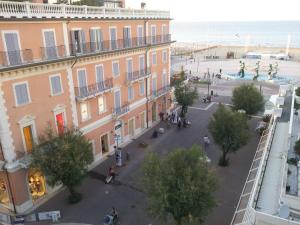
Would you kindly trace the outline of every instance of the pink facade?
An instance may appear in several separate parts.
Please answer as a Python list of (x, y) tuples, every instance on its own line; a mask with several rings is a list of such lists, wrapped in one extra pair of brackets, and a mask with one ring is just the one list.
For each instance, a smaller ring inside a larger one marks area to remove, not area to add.
[[(78, 127), (92, 143), (95, 161), (94, 166), (114, 150), (116, 134), (120, 136), (119, 145), (124, 145), (158, 121), (158, 112), (168, 112), (171, 106), (171, 99), (169, 86), (170, 72), (170, 53), (169, 18), (153, 19), (146, 18), (109, 19), (25, 19), (20, 20), (14, 19), (0, 21), (0, 140), (2, 151), (0, 157), (4, 165), (0, 174), (0, 184), (4, 187), (1, 193), (0, 205), (12, 211), (14, 204), (18, 213), (32, 209), (34, 205), (39, 204), (46, 195), (52, 193), (53, 189), (48, 187), (42, 174), (37, 171), (28, 171), (28, 156), (34, 143), (38, 142), (38, 137), (50, 126), (59, 133), (64, 127)], [(13, 186), (17, 185), (20, 189), (9, 189), (8, 181)]]

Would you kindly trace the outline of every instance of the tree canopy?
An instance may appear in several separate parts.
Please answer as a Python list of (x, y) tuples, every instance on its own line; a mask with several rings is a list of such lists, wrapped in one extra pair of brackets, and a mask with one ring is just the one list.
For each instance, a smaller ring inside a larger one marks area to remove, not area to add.
[(185, 117), (186, 114), (189, 106), (193, 105), (194, 101), (198, 98), (198, 93), (195, 86), (195, 88), (192, 88), (192, 86), (183, 82), (182, 82), (175, 84), (175, 96), (178, 103), (181, 107), (181, 111), (180, 115), (181, 117)]
[(164, 221), (173, 220), (179, 225), (186, 224), (200, 224), (216, 204), (213, 194), (217, 186), (217, 182), (215, 174), (206, 162), (206, 157), (199, 146), (194, 146), (189, 149), (183, 149), (179, 148), (174, 150), (165, 157), (162, 158), (155, 154), (150, 154), (146, 159), (143, 170), (144, 172), (144, 188), (148, 199), (149, 211), (152, 215), (157, 216)]
[(236, 152), (242, 146), (246, 144), (249, 136), (248, 132), (247, 119), (244, 113), (234, 112), (224, 106), (220, 104), (218, 110), (214, 113), (209, 125), (209, 130), (212, 135), (215, 142), (217, 144), (221, 147), (222, 155), (220, 158), (219, 165), (224, 166), (228, 164), (229, 160), (226, 155), (231, 152)]
[(239, 87), (235, 88), (233, 91), (232, 100), (234, 107), (235, 110), (239, 110), (242, 109), (246, 111), (246, 113), (251, 115), (263, 110), (264, 108), (264, 99), (262, 95), (253, 84), (244, 84)]
[(88, 141), (79, 130), (67, 130), (61, 134), (57, 134), (50, 130), (41, 139), (40, 144), (35, 147), (32, 153), (32, 162), (31, 166), (34, 168), (40, 169), (46, 177), (47, 183), (52, 186), (54, 186), (62, 183), (64, 185), (70, 190), (70, 196), (69, 198), (70, 202), (76, 202), (80, 200), (80, 194), (75, 192), (74, 188), (80, 184), (86, 174), (89, 165), (93, 160), (93, 156), (91, 144)]

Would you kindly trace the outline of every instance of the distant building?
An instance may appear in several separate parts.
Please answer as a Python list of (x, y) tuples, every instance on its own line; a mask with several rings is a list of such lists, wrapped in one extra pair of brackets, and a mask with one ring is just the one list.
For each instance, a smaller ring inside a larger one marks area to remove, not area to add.
[(115, 8), (117, 3), (120, 8), (125, 6), (124, 0), (120, 1), (99, 1), (104, 7), (96, 7), (20, 2), (0, 1), (1, 14), (0, 23), (0, 139), (2, 150), (0, 156), (0, 203), (1, 209), (11, 210), (15, 207), (18, 214), (29, 211), (49, 198), (58, 187), (52, 188), (47, 185), (46, 178), (39, 170), (29, 169), (31, 152), (34, 144), (38, 142), (38, 138), (50, 124), (56, 132), (64, 132), (66, 127), (77, 126), (92, 143), (95, 162), (91, 165), (96, 165), (114, 151), (113, 145), (124, 145), (158, 122), (158, 113), (169, 111), (172, 100), (170, 96), (170, 51), (171, 37), (169, 32), (170, 12), (155, 10)]

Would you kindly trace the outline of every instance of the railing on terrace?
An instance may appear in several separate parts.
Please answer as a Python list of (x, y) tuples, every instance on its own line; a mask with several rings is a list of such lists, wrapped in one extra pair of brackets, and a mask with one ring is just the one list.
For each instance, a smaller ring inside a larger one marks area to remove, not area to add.
[(130, 82), (138, 80), (147, 76), (151, 73), (150, 71), (150, 67), (149, 67), (145, 70), (140, 70), (128, 73), (128, 71), (126, 74), (127, 82)]
[(121, 116), (127, 113), (128, 111), (129, 113), (130, 108), (129, 103), (125, 103), (123, 106), (114, 108), (112, 110), (113, 116), (116, 118)]
[(24, 49), (26, 50), (8, 51), (1, 51), (0, 54), (0, 66), (5, 67), (10, 66), (14, 66), (26, 64), (34, 62), (33, 61), (33, 54), (31, 49)]
[(66, 53), (64, 44), (59, 46), (47, 47), (41, 47), (41, 56), (43, 61), (46, 60), (52, 60), (60, 58), (66, 57)]
[(166, 43), (171, 41), (171, 36), (170, 34), (166, 34), (164, 35), (148, 36), (147, 39), (147, 43), (150, 44), (159, 44)]
[(168, 93), (169, 92), (171, 88), (170, 85), (167, 85), (157, 90), (152, 90), (152, 96), (155, 98), (157, 98)]
[(40, 18), (153, 18), (170, 19), (170, 11), (153, 10), (137, 9), (115, 8), (111, 8), (88, 6), (82, 6), (59, 4), (46, 4), (38, 3), (20, 2), (4, 1), (0, 1), (0, 15), (5, 18), (9, 18), (13, 17), (20, 18), (33, 18), (31, 17)]
[(113, 79), (111, 78), (108, 79), (102, 82), (98, 82), (87, 86), (81, 87), (75, 87), (75, 93), (77, 100), (82, 101), (88, 98), (91, 98), (99, 95), (100, 94), (113, 88)]

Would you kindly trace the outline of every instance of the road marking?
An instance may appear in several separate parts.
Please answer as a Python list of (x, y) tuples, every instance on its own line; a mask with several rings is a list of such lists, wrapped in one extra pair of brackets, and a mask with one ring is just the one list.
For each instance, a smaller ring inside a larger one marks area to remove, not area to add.
[(202, 110), (206, 111), (207, 110), (215, 104), (217, 103), (215, 102), (211, 102), (208, 106), (204, 108), (200, 107), (188, 107), (194, 109)]

